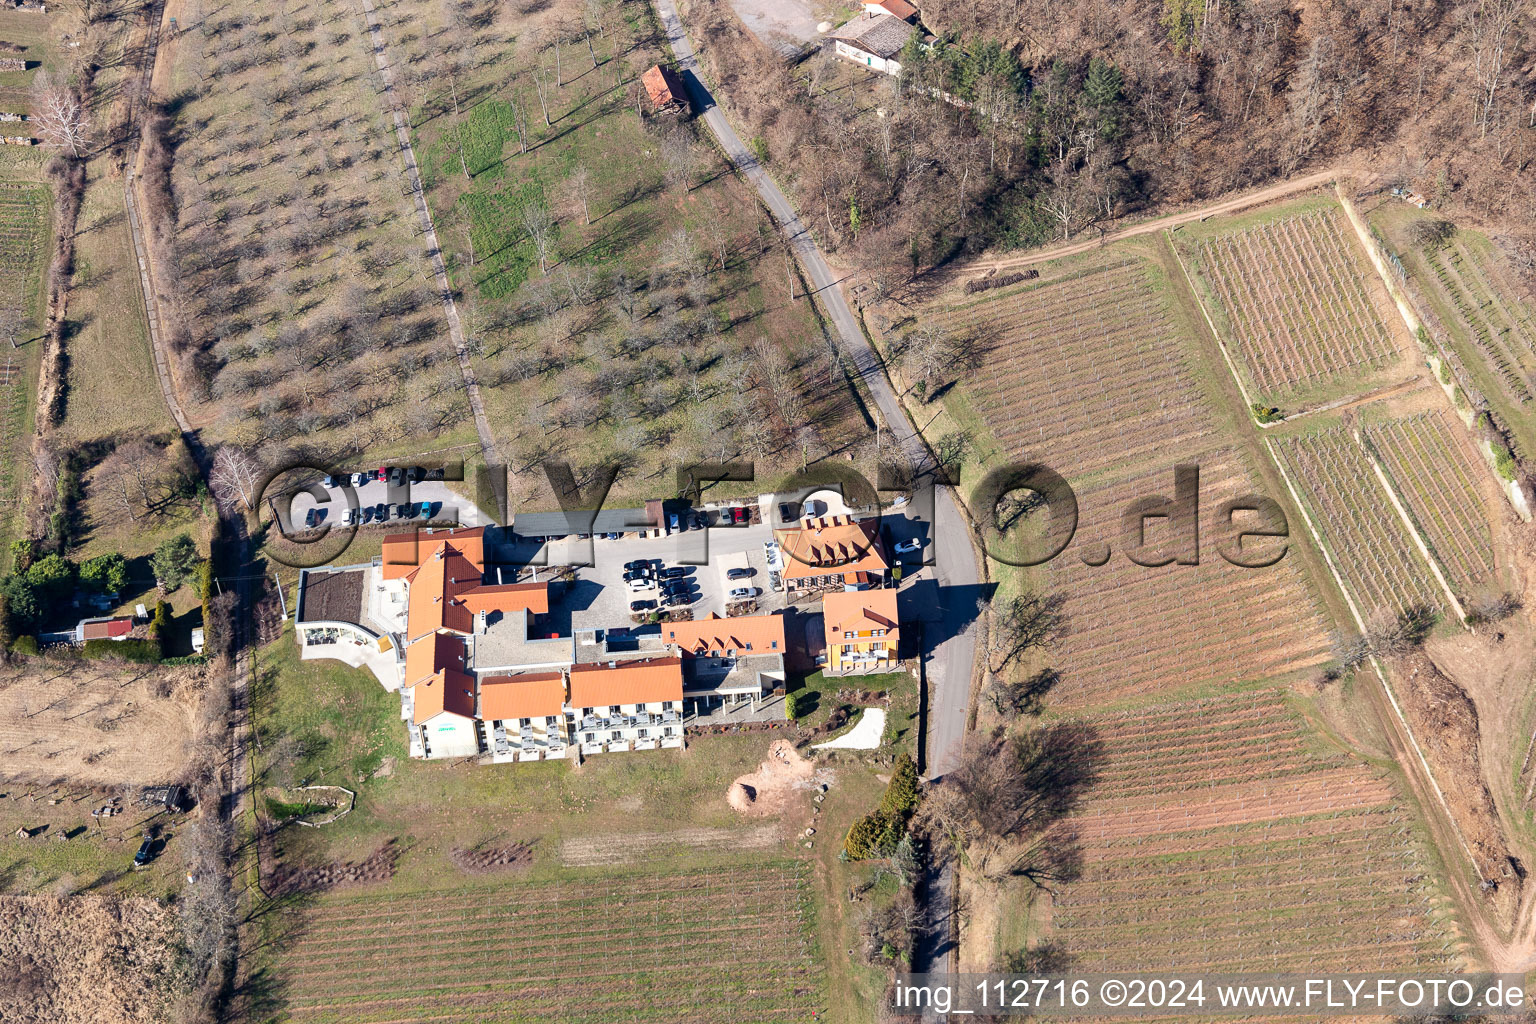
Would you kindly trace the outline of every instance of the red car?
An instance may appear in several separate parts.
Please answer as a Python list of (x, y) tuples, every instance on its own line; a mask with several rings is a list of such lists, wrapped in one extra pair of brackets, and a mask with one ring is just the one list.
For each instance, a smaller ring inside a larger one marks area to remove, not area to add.
[(731, 510), (733, 524), (748, 524), (750, 518), (748, 509), (744, 507), (736, 507)]

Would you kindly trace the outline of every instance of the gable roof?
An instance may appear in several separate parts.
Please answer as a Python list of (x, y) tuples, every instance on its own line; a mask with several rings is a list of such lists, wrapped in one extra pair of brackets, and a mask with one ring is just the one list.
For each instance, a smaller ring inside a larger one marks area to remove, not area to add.
[(547, 614), (549, 610), (549, 591), (547, 582), (482, 586), (464, 592), (461, 596), (469, 612), (498, 611), (506, 613), (521, 610), (537, 615)]
[(907, 21), (918, 13), (918, 9), (905, 0), (864, 0), (864, 10), (878, 9), (903, 21)]
[(641, 76), (641, 80), (650, 100), (656, 107), (663, 107), (675, 102), (684, 102), (686, 97), (681, 81), (671, 69), (661, 65), (654, 65)]
[(776, 535), (783, 553), (785, 566), (783, 576), (786, 580), (842, 573), (845, 577), (859, 573), (881, 575), (890, 568), (878, 535), (878, 522), (874, 520), (855, 520), (847, 516), (834, 516), (808, 520), (802, 529), (778, 531)]
[(484, 720), (505, 720), (559, 716), (562, 712), (565, 695), (564, 677), (559, 671), (508, 676), (483, 677), (480, 682), (479, 717)]
[(445, 712), (473, 720), (475, 712), (474, 679), (466, 673), (451, 669), (445, 669), (417, 683), (412, 689), (414, 703), (413, 708), (413, 722), (420, 725)]
[(877, 57), (888, 59), (899, 54), (909, 37), (916, 31), (914, 27), (900, 19), (883, 12), (877, 14), (857, 16), (831, 37)]
[(446, 670), (463, 671), (465, 667), (465, 649), (463, 640), (447, 634), (435, 633), (409, 645), (406, 649), (404, 686), (411, 687), (422, 681)]
[(663, 623), (662, 628), (664, 642), (678, 646), (682, 652), (696, 655), (712, 653), (782, 653), (785, 646), (784, 620), (782, 615), (776, 614), (723, 618), (712, 612), (707, 618), (693, 621)]
[(83, 640), (117, 638), (129, 635), (133, 627), (133, 618), (128, 616), (88, 619), (82, 620), (77, 624)]
[(474, 617), (462, 598), (463, 593), (480, 587), (483, 577), (482, 570), (447, 542), (439, 542), (429, 556), (405, 578), (409, 584), (407, 623), (407, 640), (415, 640), (433, 631), (446, 629), (465, 634), (472, 632)]
[(886, 630), (888, 636), (894, 636), (899, 628), (896, 590), (889, 589), (835, 592), (826, 594), (823, 600), (823, 613), (826, 636), (829, 644), (839, 641), (846, 631), (865, 632), (874, 629)]
[(448, 542), (483, 573), (484, 567), (484, 527), (444, 530), (421, 530), (409, 533), (386, 535), (382, 543), (382, 578), (389, 581), (406, 577), (434, 553), (442, 542)]
[(572, 666), (570, 672), (570, 706), (574, 708), (601, 707), (671, 700), (680, 701), (682, 697), (682, 681), (681, 660), (675, 657), (632, 660), (627, 662)]

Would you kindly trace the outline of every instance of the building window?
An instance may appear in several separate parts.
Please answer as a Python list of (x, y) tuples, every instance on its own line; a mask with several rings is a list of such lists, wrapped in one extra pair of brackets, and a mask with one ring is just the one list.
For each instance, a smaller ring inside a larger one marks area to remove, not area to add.
[(595, 742), (595, 733), (589, 732), (585, 734), (585, 741), (589, 743)]
[(622, 734), (619, 730), (615, 730), (611, 732), (611, 740), (618, 741), (622, 739)]
[(664, 737), (670, 737), (674, 736), (674, 730), (671, 726), (664, 728)]
[(851, 639), (855, 636), (854, 632), (850, 630), (844, 632), (844, 639)]
[(647, 739), (649, 734), (648, 730), (644, 729), (640, 729), (637, 736), (641, 739)]
[(775, 640), (770, 642), (770, 649), (778, 649), (778, 642)]
[(519, 728), (525, 728), (531, 726), (531, 720), (527, 717), (519, 719)]
[(553, 728), (557, 726), (558, 722), (557, 716), (546, 716), (545, 723), (547, 728)]
[(673, 710), (673, 701), (663, 701), (662, 704), (662, 711), (669, 711)]
[(617, 715), (621, 714), (621, 706), (617, 705), (613, 705), (609, 707), (609, 711), (610, 715)]

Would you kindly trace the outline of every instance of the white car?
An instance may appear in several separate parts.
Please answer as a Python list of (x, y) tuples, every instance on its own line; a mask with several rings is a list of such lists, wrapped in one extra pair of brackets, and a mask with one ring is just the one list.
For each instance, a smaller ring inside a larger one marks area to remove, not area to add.
[(757, 596), (759, 592), (759, 588), (753, 587), (739, 587), (731, 590), (729, 594), (730, 600), (737, 601), (747, 600)]
[(921, 541), (916, 538), (896, 544), (894, 549), (897, 554), (906, 554), (919, 551), (921, 547)]
[(655, 589), (655, 580), (647, 578), (638, 578), (627, 581), (628, 588), (633, 594)]

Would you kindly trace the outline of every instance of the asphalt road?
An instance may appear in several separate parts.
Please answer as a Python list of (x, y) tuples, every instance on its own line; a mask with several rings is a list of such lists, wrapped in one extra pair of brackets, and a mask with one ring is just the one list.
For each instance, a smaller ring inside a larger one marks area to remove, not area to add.
[[(693, 48), (672, 0), (656, 0), (656, 8), (695, 108), (729, 159), (755, 188), (783, 230), (834, 329), (833, 338), (872, 399), (885, 429), (914, 466), (932, 464), (926, 444), (910, 423), (876, 355), (837, 285), (837, 279), (790, 203), (733, 128), (702, 82)], [(975, 622), (981, 594), (979, 574), (965, 518), (950, 489), (941, 488), (935, 498), (933, 530), (937, 616), (924, 624), (924, 654), (931, 698), (926, 748), (928, 777), (935, 778), (954, 768), (959, 761), (966, 724), (975, 651)]]

